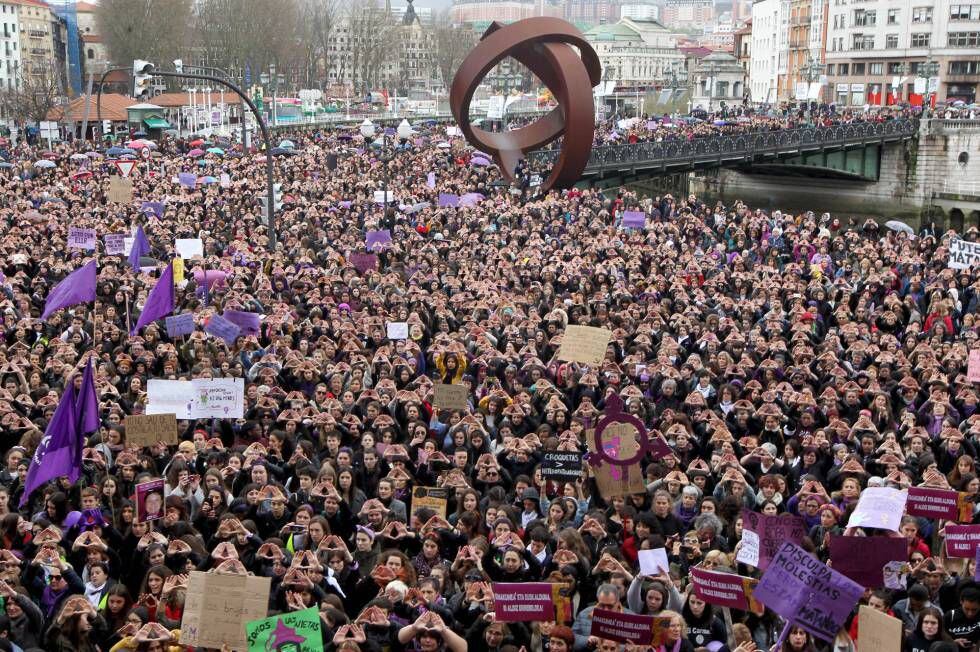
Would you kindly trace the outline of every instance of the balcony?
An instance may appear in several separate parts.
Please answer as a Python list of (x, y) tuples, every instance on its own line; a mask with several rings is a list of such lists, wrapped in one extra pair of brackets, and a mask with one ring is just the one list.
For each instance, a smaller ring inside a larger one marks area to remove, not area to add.
[(32, 30), (28, 30), (28, 33), (31, 38), (43, 38), (48, 36), (48, 31), (43, 30), (30, 29)]

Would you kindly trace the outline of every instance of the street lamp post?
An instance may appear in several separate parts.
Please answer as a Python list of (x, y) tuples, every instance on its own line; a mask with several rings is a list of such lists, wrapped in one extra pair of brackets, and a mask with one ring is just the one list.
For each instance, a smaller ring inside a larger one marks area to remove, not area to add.
[(269, 73), (260, 73), (260, 80), (263, 85), (269, 85), (273, 95), (272, 108), (272, 122), (273, 126), (277, 126), (278, 122), (277, 113), (277, 104), (276, 95), (280, 84), (284, 84), (285, 80), (284, 75), (276, 73), (276, 66), (273, 62), (269, 67)]
[[(382, 129), (381, 134), (382, 143), (378, 161), (384, 166), (384, 175), (382, 181), (382, 186), (384, 213), (386, 222), (390, 213), (388, 197), (390, 177), (389, 163), (394, 159), (394, 148), (389, 149), (389, 135)], [(397, 128), (396, 133), (399, 140), (407, 141), (414, 132), (407, 120), (403, 119)], [(376, 132), (375, 125), (366, 117), (359, 127), (360, 134), (367, 140), (373, 138)]]
[[(808, 89), (807, 93), (809, 97), (809, 85), (812, 84), (819, 79), (820, 75), (824, 72), (825, 66), (818, 61), (810, 57), (805, 65), (802, 65), (798, 71), (804, 76), (808, 83)], [(808, 119), (812, 118), (812, 112), (808, 110)], [(817, 98), (819, 100), (819, 93)]]
[(932, 78), (938, 76), (939, 70), (939, 64), (931, 58), (919, 65), (917, 76), (926, 79), (926, 94), (931, 105), (933, 96), (935, 95), (935, 91), (930, 90), (930, 82)]

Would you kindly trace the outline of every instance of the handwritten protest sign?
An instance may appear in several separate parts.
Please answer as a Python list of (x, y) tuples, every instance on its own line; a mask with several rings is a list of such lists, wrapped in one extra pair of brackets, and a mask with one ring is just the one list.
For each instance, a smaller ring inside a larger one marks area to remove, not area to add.
[(261, 317), (258, 313), (246, 312), (235, 310), (226, 310), (221, 314), (225, 319), (239, 327), (240, 331), (239, 336), (259, 335), (261, 327)]
[(865, 605), (860, 605), (858, 615), (859, 623), (857, 649), (862, 650), (903, 650), (903, 630), (902, 621)]
[(553, 621), (555, 614), (552, 595), (551, 583), (498, 583), (494, 582), (492, 586), (494, 605), (495, 620), (499, 622)]
[(244, 381), (240, 378), (224, 378), (206, 379), (202, 378), (189, 381), (177, 381), (157, 379), (150, 379), (147, 383), (148, 402), (146, 409), (146, 414), (175, 414), (178, 419), (223, 418), (239, 419), (244, 417)]
[(183, 259), (191, 259), (195, 257), (203, 257), (204, 253), (203, 242), (200, 238), (191, 238), (187, 239), (175, 239), (175, 250), (178, 256)]
[(166, 317), (165, 322), (168, 337), (186, 336), (194, 332), (195, 328), (194, 316), (193, 313), (182, 313), (182, 314)]
[[(646, 646), (655, 644), (655, 629), (663, 630), (669, 626), (669, 619), (650, 615), (640, 615), (617, 612), (595, 608), (592, 613), (592, 622), (590, 635), (601, 639), (605, 639), (627, 644), (629, 643)], [(658, 618), (662, 621), (657, 627), (656, 622)]]
[(224, 317), (220, 315), (213, 315), (204, 327), (204, 331), (216, 337), (224, 340), (227, 344), (232, 345), (240, 334), (240, 327)]
[(949, 254), (948, 267), (952, 269), (967, 269), (980, 264), (980, 243), (966, 241), (959, 238), (954, 238), (950, 241), (949, 248)]
[(453, 410), (468, 411), (468, 391), (466, 387), (462, 385), (439, 383), (432, 386), (434, 395), (433, 402), (434, 406), (444, 410)]
[[(324, 652), (319, 611), (315, 606), (301, 611), (286, 612), (275, 616), (249, 622), (246, 626), (247, 652), (266, 652), (270, 650), (289, 650), (293, 652)], [(282, 647), (287, 643), (289, 647)]]
[(755, 590), (754, 597), (788, 621), (797, 625), (823, 640), (832, 641), (865, 590), (861, 585), (833, 570), (792, 542), (785, 542), (772, 560)]
[(235, 652), (248, 652), (246, 626), (251, 621), (266, 617), (272, 579), (265, 577), (211, 573), (192, 571), (189, 579), (181, 624), (180, 643), (189, 646), (220, 649), (226, 644)]
[(642, 211), (625, 211), (623, 214), (622, 227), (627, 228), (637, 228), (641, 229), (645, 227), (646, 214)]
[(155, 445), (159, 441), (175, 446), (178, 442), (178, 431), (176, 415), (172, 414), (130, 415), (125, 418), (126, 440), (127, 445), (142, 447)]
[[(601, 495), (608, 500), (617, 497), (646, 491), (646, 484), (639, 464), (632, 466), (621, 466), (605, 463), (597, 467), (590, 467), (590, 471), (595, 479)], [(616, 459), (628, 459), (633, 456), (639, 447), (636, 430), (626, 423), (607, 426), (604, 432), (603, 447), (607, 454)], [(590, 428), (586, 433), (587, 445), (590, 451), (596, 451), (595, 430)]]
[(970, 350), (968, 361), (968, 369), (967, 376), (969, 382), (980, 383), (980, 349), (976, 349), (971, 351)]
[(641, 573), (645, 575), (656, 576), (662, 573), (669, 573), (670, 569), (666, 551), (663, 547), (645, 550), (639, 550), (638, 557)]
[(571, 325), (566, 328), (561, 340), (561, 345), (557, 355), (557, 359), (591, 365), (599, 365), (606, 356), (606, 349), (612, 337), (612, 332), (607, 329), (575, 325)]
[(353, 266), (362, 274), (369, 270), (373, 270), (378, 269), (378, 257), (374, 254), (352, 253), (350, 256), (350, 260)]
[(948, 557), (963, 558), (973, 558), (980, 543), (980, 525), (959, 525), (947, 524), (945, 528), (945, 539), (946, 553)]
[(542, 477), (562, 481), (574, 481), (581, 476), (582, 464), (582, 455), (576, 451), (545, 451), (542, 458), (541, 469)]
[(847, 527), (869, 527), (897, 531), (904, 513), (907, 497), (906, 492), (884, 487), (873, 487), (864, 490), (848, 522)]
[(133, 198), (133, 183), (132, 179), (124, 178), (112, 175), (109, 179), (109, 191), (107, 197), (108, 201), (111, 202), (127, 204), (131, 202)]
[(753, 566), (758, 568), (760, 564), (761, 554), (761, 541), (758, 534), (749, 530), (743, 530), (743, 534), (740, 547), (735, 561)]
[(118, 234), (108, 234), (103, 237), (106, 255), (121, 255), (125, 253), (126, 249), (126, 233), (120, 233)]
[(408, 338), (409, 334), (409, 328), (407, 322), (387, 322), (386, 327), (386, 334), (388, 339), (395, 340), (403, 340)]
[(773, 516), (762, 514), (744, 508), (742, 512), (743, 524), (743, 540), (745, 531), (750, 531), (758, 535), (758, 555), (757, 564), (745, 558), (740, 553), (738, 560), (764, 570), (768, 567), (771, 560), (786, 541), (801, 544), (806, 533), (805, 523), (801, 517), (786, 514)]
[(833, 569), (867, 588), (875, 589), (884, 586), (884, 577), (883, 570), (886, 564), (892, 561), (905, 561), (908, 557), (908, 544), (905, 538), (900, 538), (883, 536), (865, 537), (831, 535), (830, 540), (830, 552)]
[(71, 249), (94, 250), (97, 245), (97, 233), (95, 229), (89, 229), (74, 227), (69, 227), (67, 242), (67, 247)]
[(908, 515), (962, 522), (972, 520), (972, 505), (962, 500), (962, 495), (956, 491), (925, 487), (909, 487), (908, 492), (908, 499), (906, 505)]
[(715, 605), (743, 610), (749, 610), (752, 606), (750, 597), (746, 592), (746, 583), (754, 584), (755, 580), (730, 573), (726, 573), (693, 567), (690, 571), (693, 587), (696, 595), (705, 602)]
[(384, 229), (386, 230), (368, 231), (366, 233), (366, 247), (368, 251), (377, 251), (383, 249), (387, 245), (391, 245), (392, 241), (390, 230)]
[(459, 203), (459, 195), (446, 193), (440, 193), (438, 197), (438, 207), (457, 207)]
[(448, 487), (433, 487), (417, 486), (412, 489), (412, 497), (411, 508), (413, 516), (419, 509), (426, 508), (434, 510), (441, 518), (446, 519), (448, 499)]
[(172, 260), (173, 272), (173, 278), (175, 286), (177, 286), (185, 280), (185, 274), (184, 259), (177, 257)]

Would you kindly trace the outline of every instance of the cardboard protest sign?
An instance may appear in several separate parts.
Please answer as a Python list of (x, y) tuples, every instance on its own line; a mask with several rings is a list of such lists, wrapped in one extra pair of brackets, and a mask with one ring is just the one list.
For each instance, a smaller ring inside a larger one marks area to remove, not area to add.
[(960, 522), (969, 522), (972, 518), (972, 505), (963, 499), (962, 494), (955, 491), (928, 487), (909, 487), (908, 492), (908, 499), (906, 505), (908, 515), (937, 519), (942, 519)]
[(694, 567), (690, 569), (692, 582), (695, 593), (701, 600), (710, 604), (742, 610), (748, 610), (752, 607), (750, 598), (746, 593), (746, 583), (750, 582), (754, 584), (755, 580), (730, 573), (726, 573)]
[(980, 543), (980, 525), (959, 525), (947, 524), (945, 528), (945, 538), (946, 554), (948, 557), (963, 558), (973, 558)]
[(786, 542), (775, 555), (755, 589), (754, 597), (785, 619), (823, 640), (832, 641), (865, 590), (862, 586), (830, 568), (794, 543)]
[(857, 505), (849, 518), (847, 527), (867, 527), (897, 531), (904, 513), (907, 497), (906, 492), (884, 487), (866, 488), (861, 494)]
[(266, 652), (270, 650), (289, 650), (293, 652), (324, 652), (319, 611), (315, 606), (304, 610), (288, 612), (247, 623), (246, 628), (246, 638), (248, 652)]
[(86, 229), (75, 227), (69, 227), (67, 242), (67, 247), (71, 249), (94, 250), (97, 245), (97, 233), (95, 229)]
[(136, 485), (136, 520), (141, 523), (159, 520), (164, 516), (164, 479), (155, 479)]
[(242, 336), (259, 335), (261, 328), (261, 315), (257, 313), (247, 312), (235, 310), (225, 310), (221, 315), (228, 321), (238, 326), (240, 330), (239, 335)]
[(367, 251), (377, 251), (392, 243), (392, 237), (389, 229), (373, 231), (367, 231), (365, 240)]
[(355, 268), (362, 274), (369, 270), (374, 270), (378, 269), (378, 257), (374, 254), (352, 253), (350, 256), (350, 261)]
[(833, 535), (830, 539), (830, 551), (833, 569), (867, 588), (874, 589), (884, 587), (884, 575), (883, 570), (886, 564), (893, 561), (905, 561), (908, 557), (908, 543), (905, 538), (878, 536), (871, 537), (841, 536)]
[(952, 269), (967, 269), (980, 264), (980, 243), (970, 242), (957, 238), (953, 238), (949, 244), (949, 254), (948, 267)]
[(670, 573), (670, 568), (665, 548), (654, 548), (656, 549), (640, 550), (638, 553), (638, 559), (641, 573), (645, 575), (656, 576), (662, 573)]
[(625, 228), (639, 228), (641, 229), (645, 227), (646, 214), (642, 211), (626, 211), (623, 213), (622, 226)]
[(202, 378), (189, 381), (176, 381), (157, 379), (150, 379), (147, 383), (148, 402), (146, 409), (146, 414), (175, 414), (178, 419), (221, 418), (239, 419), (244, 417), (244, 381), (240, 378), (222, 378), (206, 379)]
[[(639, 464), (627, 467), (604, 463), (598, 466), (590, 467), (600, 492), (605, 499), (610, 500), (614, 497), (646, 492), (646, 484)], [(616, 458), (628, 459), (633, 456), (639, 447), (636, 430), (627, 424), (615, 424), (605, 428), (603, 445), (607, 454)], [(586, 433), (587, 445), (590, 451), (596, 451), (595, 430), (590, 428)]]
[(176, 415), (170, 414), (136, 415), (126, 416), (124, 423), (126, 434), (126, 441), (127, 445), (142, 447), (155, 445), (159, 441), (175, 446), (178, 442), (178, 431)]
[(865, 605), (860, 605), (858, 615), (858, 631), (857, 650), (903, 650), (903, 628), (902, 621)]
[(970, 351), (968, 361), (968, 369), (967, 376), (969, 382), (980, 383), (980, 349)]
[(744, 535), (745, 531), (750, 531), (758, 536), (758, 552), (757, 563), (753, 563), (752, 559), (747, 557), (752, 548), (752, 543), (748, 544), (750, 549), (743, 554), (741, 550), (737, 560), (763, 570), (767, 568), (771, 560), (786, 541), (801, 544), (806, 533), (805, 521), (800, 517), (787, 514), (771, 516), (743, 509), (742, 513), (743, 523), (743, 549), (745, 548)]
[(185, 268), (183, 259), (178, 257), (172, 260), (173, 274), (173, 279), (175, 287), (176, 287), (185, 280)]
[(201, 238), (192, 238), (188, 239), (175, 239), (175, 250), (178, 256), (183, 259), (191, 259), (195, 257), (203, 257), (204, 253), (203, 242)]
[(448, 494), (448, 487), (431, 487), (417, 486), (412, 489), (411, 513), (414, 515), (420, 508), (428, 508), (434, 510), (441, 518), (445, 519), (447, 514)]
[(267, 617), (271, 580), (267, 577), (211, 573), (192, 571), (189, 579), (181, 625), (180, 644), (190, 646), (221, 649), (226, 644), (235, 652), (249, 652), (245, 628), (249, 622)]
[(235, 341), (240, 334), (240, 327), (220, 315), (213, 315), (204, 327), (204, 331), (218, 338), (222, 339), (229, 345), (234, 345)]
[(120, 233), (118, 234), (108, 234), (103, 237), (105, 252), (108, 255), (121, 255), (125, 253), (126, 249), (126, 233)]
[(409, 334), (409, 328), (407, 322), (387, 322), (386, 327), (386, 335), (389, 340), (404, 340), (408, 338)]
[(570, 325), (565, 330), (561, 340), (561, 345), (556, 357), (560, 360), (585, 364), (594, 366), (598, 365), (605, 359), (607, 346), (612, 338), (612, 332), (607, 329), (584, 326)]
[(574, 481), (581, 477), (582, 463), (582, 454), (576, 451), (545, 451), (542, 459), (541, 470), (542, 477), (549, 479), (555, 479), (559, 481)]
[(468, 402), (468, 391), (465, 386), (453, 384), (438, 383), (432, 386), (434, 395), (433, 402), (434, 406), (444, 410), (451, 410), (468, 411), (469, 407)]
[(111, 202), (126, 204), (130, 203), (133, 198), (133, 180), (116, 176), (111, 176), (109, 179), (109, 191), (106, 199)]
[(169, 337), (185, 336), (194, 332), (195, 328), (194, 316), (193, 313), (184, 313), (177, 315), (169, 316), (165, 318), (166, 330)]
[(556, 615), (552, 599), (552, 587), (550, 583), (495, 583), (492, 586), (494, 605), (495, 620), (499, 622), (515, 622), (552, 621)]
[(631, 643), (644, 646), (655, 645), (655, 628), (665, 629), (665, 624), (661, 622), (658, 628), (656, 620), (666, 621), (666, 627), (669, 627), (669, 619), (650, 615), (640, 615), (617, 612), (595, 608), (592, 613), (591, 636), (627, 644)]

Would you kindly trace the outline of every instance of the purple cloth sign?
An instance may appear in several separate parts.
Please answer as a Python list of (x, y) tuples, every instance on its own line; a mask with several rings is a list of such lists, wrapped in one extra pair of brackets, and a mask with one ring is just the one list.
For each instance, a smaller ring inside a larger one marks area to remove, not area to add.
[(975, 570), (974, 581), (980, 581), (980, 547), (978, 547), (976, 551), (975, 558)]
[(551, 583), (493, 583), (492, 587), (494, 602), (495, 620), (501, 622), (553, 621), (555, 616), (555, 611), (552, 599)]
[(438, 207), (457, 207), (459, 203), (459, 196), (454, 194), (444, 193), (440, 193), (438, 199)]
[(957, 525), (947, 524), (945, 528), (945, 539), (946, 553), (948, 557), (963, 558), (971, 558), (975, 556), (977, 548), (980, 543), (980, 525)]
[(622, 226), (625, 228), (637, 228), (641, 229), (645, 228), (646, 213), (642, 211), (625, 211), (623, 214)]
[(692, 566), (690, 571), (694, 593), (702, 600), (711, 604), (742, 610), (748, 610), (750, 606), (745, 591), (745, 578), (735, 574), (706, 570)]
[(592, 612), (592, 619), (590, 635), (603, 639), (644, 646), (649, 646), (654, 643), (654, 624), (657, 617), (652, 615), (641, 615), (617, 612), (596, 608)]
[(255, 313), (233, 310), (225, 310), (222, 316), (230, 322), (236, 325), (240, 328), (240, 335), (244, 336), (255, 335), (259, 334), (261, 326), (261, 316)]
[(195, 325), (193, 313), (182, 313), (182, 314), (166, 317), (165, 322), (168, 337), (187, 336), (195, 331)]
[(486, 198), (480, 193), (467, 193), (459, 197), (458, 205), (466, 207), (467, 206), (474, 206)]
[(847, 527), (867, 527), (897, 531), (904, 513), (907, 497), (907, 493), (895, 489), (880, 487), (872, 487), (864, 490), (861, 494), (857, 505), (848, 522)]
[(771, 516), (743, 509), (742, 513), (744, 529), (757, 534), (759, 541), (759, 555), (758, 564), (751, 564), (762, 570), (767, 569), (771, 561), (780, 549), (784, 542), (802, 543), (806, 530), (805, 523), (801, 517), (786, 514)]
[(386, 230), (370, 231), (370, 230), (366, 232), (366, 246), (368, 251), (375, 251), (383, 249), (385, 245), (390, 245), (392, 241), (390, 230), (384, 229)]
[(180, 185), (184, 186), (188, 188), (195, 188), (197, 184), (197, 175), (193, 173), (186, 173), (182, 172), (178, 174), (178, 180)]
[(95, 250), (97, 243), (97, 233), (95, 229), (86, 229), (75, 227), (70, 227), (68, 234), (67, 245), (69, 249)]
[(429, 172), (427, 175), (427, 185), (430, 189), (434, 189), (436, 185), (436, 177), (435, 172)]
[(754, 597), (786, 620), (831, 643), (865, 590), (861, 585), (833, 570), (792, 542), (786, 542), (772, 560), (754, 592)]
[(148, 213), (153, 215), (159, 219), (163, 217), (164, 209), (164, 205), (162, 202), (150, 201), (143, 201), (140, 207), (140, 213)]
[(104, 236), (105, 253), (108, 255), (125, 255), (125, 240), (128, 234), (122, 233), (117, 234), (108, 234)]
[(204, 329), (207, 333), (224, 340), (230, 345), (233, 345), (240, 332), (239, 326), (231, 322), (219, 315), (213, 315)]
[(937, 519), (943, 519), (953, 521), (965, 520), (969, 521), (972, 515), (972, 508), (964, 520), (960, 518), (959, 495), (957, 491), (934, 488), (922, 487), (909, 487), (908, 492), (908, 499), (906, 505), (908, 515)]
[(351, 253), (350, 260), (353, 266), (362, 274), (369, 270), (374, 270), (378, 268), (378, 257), (374, 254)]
[(830, 555), (833, 569), (869, 589), (883, 588), (884, 584), (883, 568), (889, 561), (908, 561), (908, 543), (905, 538), (881, 536), (865, 537), (833, 535), (830, 539)]

